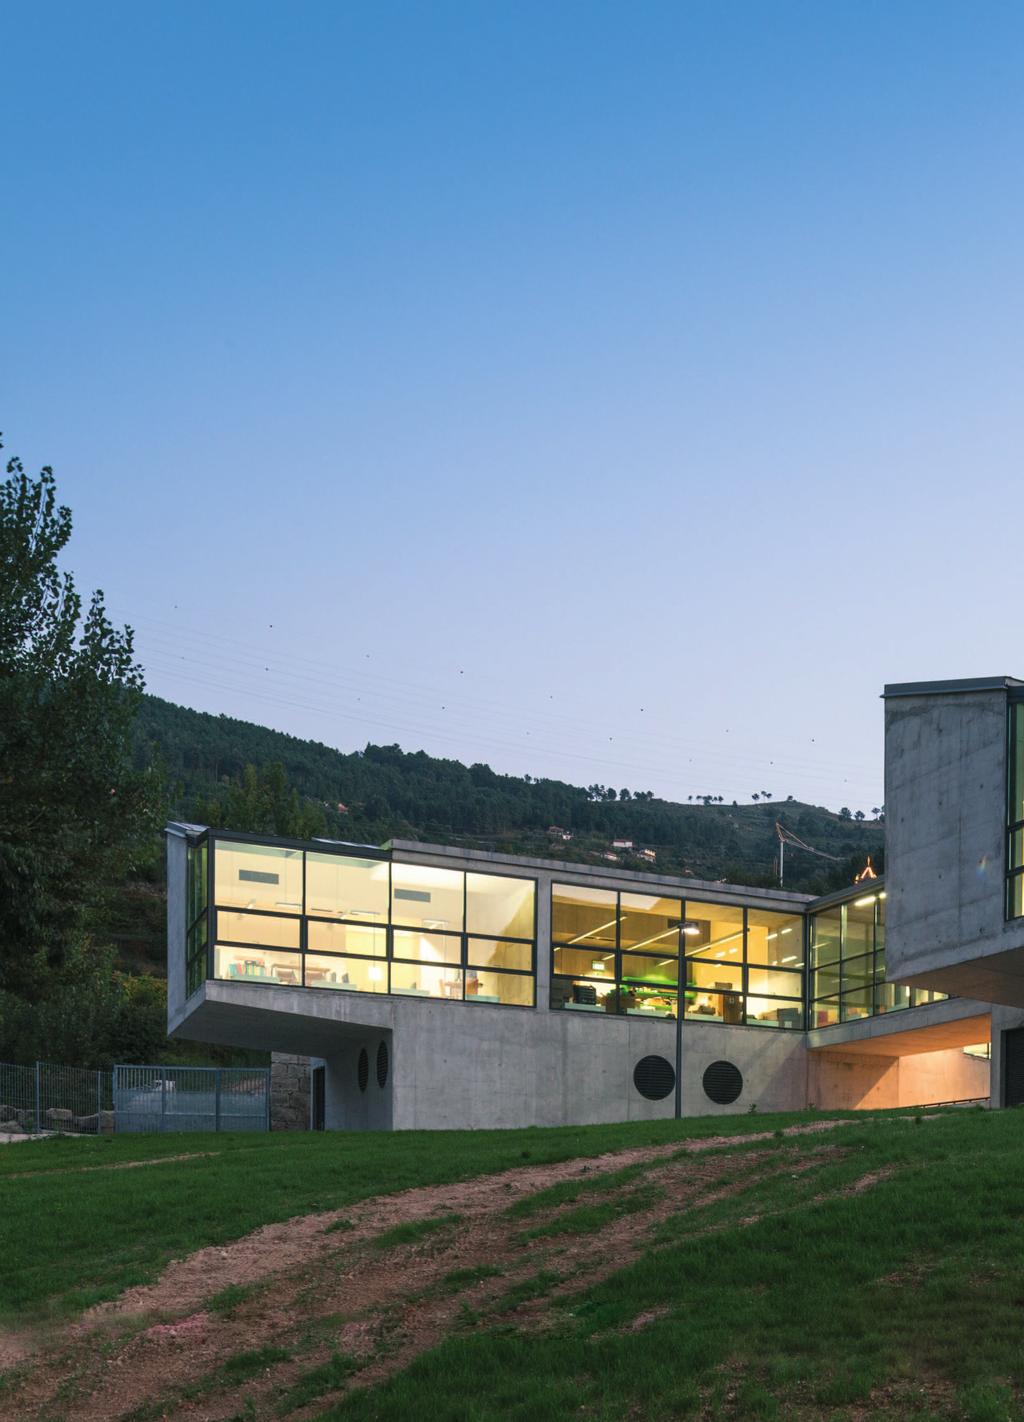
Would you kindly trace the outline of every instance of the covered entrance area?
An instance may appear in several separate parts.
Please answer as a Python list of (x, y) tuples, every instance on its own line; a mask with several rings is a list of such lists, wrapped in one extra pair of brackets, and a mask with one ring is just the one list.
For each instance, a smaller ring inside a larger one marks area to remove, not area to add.
[[(990, 1063), (982, 1048), (991, 1042), (991, 1015), (972, 1003), (944, 1002), (925, 1008), (849, 1024), (842, 1028), (809, 1033), (808, 1072), (808, 1099), (818, 1107), (836, 1109), (878, 1109), (987, 1101), (991, 1095)], [(1021, 1098), (1024, 1102), (1024, 1032), (1020, 1044)], [(920, 1021), (928, 1013), (933, 1020)]]

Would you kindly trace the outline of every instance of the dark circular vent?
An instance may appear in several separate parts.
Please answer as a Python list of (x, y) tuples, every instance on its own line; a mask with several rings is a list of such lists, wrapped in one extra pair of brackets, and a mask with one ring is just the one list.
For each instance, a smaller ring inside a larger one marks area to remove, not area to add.
[(383, 1089), (387, 1084), (389, 1068), (389, 1056), (388, 1047), (386, 1041), (381, 1041), (378, 1047), (376, 1062), (376, 1074), (378, 1086)]
[(639, 1060), (634, 1069), (633, 1078), (635, 1087), (641, 1095), (650, 1100), (660, 1100), (668, 1096), (675, 1088), (676, 1078), (675, 1070), (670, 1062), (662, 1056), (650, 1055)]
[(367, 1088), (369, 1077), (369, 1061), (366, 1049), (361, 1048), (358, 1060), (357, 1075), (358, 1084), (360, 1092), (365, 1092)]
[(722, 1105), (730, 1104), (737, 1100), (743, 1089), (743, 1078), (738, 1068), (730, 1062), (720, 1060), (709, 1065), (703, 1075), (703, 1088), (705, 1093), (712, 1102)]

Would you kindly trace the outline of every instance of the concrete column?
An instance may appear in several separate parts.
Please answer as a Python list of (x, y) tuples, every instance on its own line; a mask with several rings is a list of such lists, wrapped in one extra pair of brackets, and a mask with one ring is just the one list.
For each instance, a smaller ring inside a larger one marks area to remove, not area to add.
[(536, 1001), (538, 1010), (548, 1011), (550, 1000), (551, 957), (551, 892), (552, 874), (540, 872), (537, 877)]

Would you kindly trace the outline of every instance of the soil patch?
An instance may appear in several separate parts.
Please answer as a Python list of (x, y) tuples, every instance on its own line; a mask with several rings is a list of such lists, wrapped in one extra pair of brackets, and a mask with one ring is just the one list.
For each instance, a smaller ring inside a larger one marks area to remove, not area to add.
[[(414, 1189), (270, 1226), (223, 1247), (208, 1248), (170, 1265), (154, 1284), (130, 1290), (45, 1340), (45, 1354), (9, 1398), (19, 1422), (38, 1415), (74, 1422), (111, 1422), (147, 1402), (176, 1418), (224, 1419), (237, 1414), (240, 1383), (227, 1384), (223, 1369), (232, 1359), (253, 1355), (254, 1340), (273, 1343), (284, 1354), (246, 1379), (242, 1389), (260, 1417), (276, 1415), (289, 1385), (340, 1350), (355, 1361), (345, 1386), (378, 1382), (457, 1329), (467, 1308), (525, 1329), (548, 1326), (567, 1296), (622, 1268), (649, 1246), (653, 1227), (669, 1216), (746, 1190), (768, 1175), (813, 1169), (845, 1152), (838, 1145), (818, 1146), (796, 1161), (756, 1147), (778, 1133), (767, 1131), (622, 1151), (543, 1166), (527, 1166), (459, 1183)], [(564, 1210), (651, 1185), (651, 1203), (586, 1232), (535, 1239), (524, 1249), (522, 1235)], [(582, 1191), (580, 1199), (520, 1221), (506, 1214), (515, 1199), (573, 1179), (599, 1188)], [(396, 1225), (442, 1218), (448, 1221), (417, 1242), (376, 1249), (372, 1241)], [(205, 1310), (201, 1305), (228, 1286), (261, 1285), (226, 1315)], [(649, 1167), (639, 1179), (601, 1191), (601, 1177), (636, 1163)], [(789, 1129), (785, 1134), (814, 1134), (844, 1123), (824, 1121)], [(737, 1156), (711, 1153), (723, 1146), (741, 1148), (745, 1173), (733, 1181)], [(552, 1282), (530, 1298), (529, 1281), (539, 1272)], [(521, 1304), (508, 1298), (518, 1285), (527, 1287)], [(330, 1396), (323, 1395), (310, 1415), (323, 1410)]]

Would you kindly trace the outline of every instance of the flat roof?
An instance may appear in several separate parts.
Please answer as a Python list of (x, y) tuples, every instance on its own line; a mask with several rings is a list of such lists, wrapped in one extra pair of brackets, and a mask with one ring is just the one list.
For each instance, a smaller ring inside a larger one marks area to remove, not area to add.
[(1008, 676), (988, 677), (886, 684), (882, 694), (884, 699), (900, 697), (935, 695), (951, 695), (982, 691), (1006, 690), (1012, 688), (1024, 687), (1024, 681)]
[(674, 890), (679, 897), (697, 897), (723, 903), (762, 901), (767, 908), (776, 905), (802, 910), (816, 899), (814, 895), (782, 888), (753, 886), (727, 881), (711, 881), (652, 871), (635, 870), (610, 864), (593, 864), (392, 838), (380, 846), (317, 838), (300, 840), (255, 833), (214, 829), (173, 820), (165, 826), (165, 832), (172, 836), (192, 839), (208, 833), (227, 840), (309, 850), (330, 850), (368, 857), (387, 858), (395, 854), (438, 860), (461, 860), (493, 866), (550, 872), (565, 880), (590, 880), (603, 887), (635, 888), (642, 891)]

